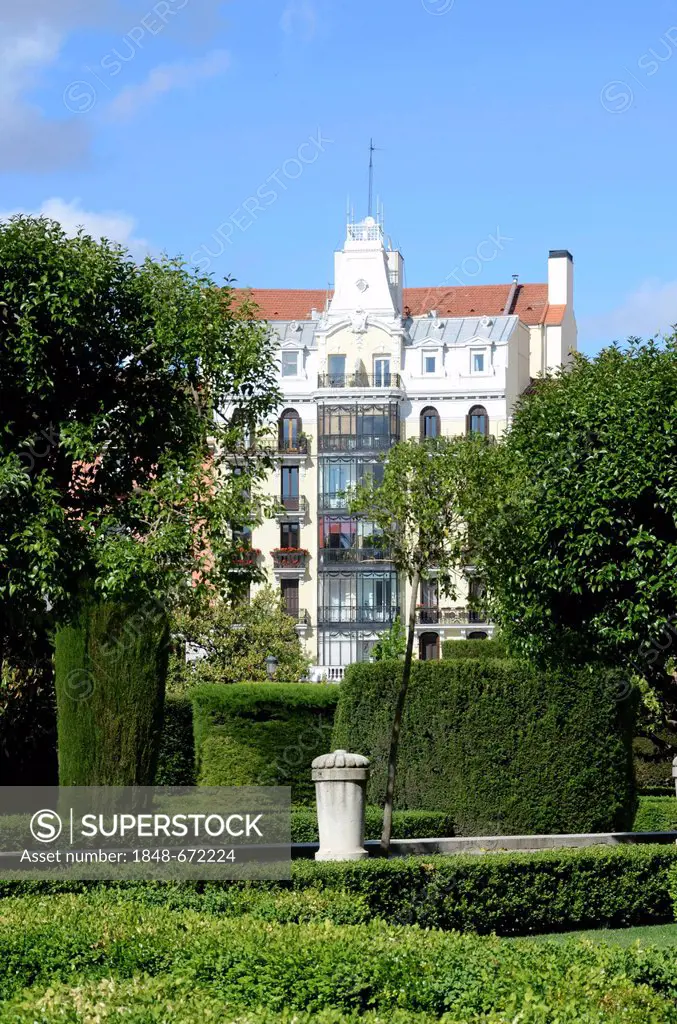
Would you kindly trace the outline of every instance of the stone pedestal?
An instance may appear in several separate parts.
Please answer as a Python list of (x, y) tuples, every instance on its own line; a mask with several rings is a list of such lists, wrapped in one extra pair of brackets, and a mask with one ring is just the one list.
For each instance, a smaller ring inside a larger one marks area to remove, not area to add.
[(369, 760), (364, 756), (339, 750), (316, 758), (312, 761), (312, 778), (315, 783), (320, 848), (315, 855), (316, 860), (348, 861), (365, 858), (369, 855), (363, 846), (366, 785), (369, 771)]

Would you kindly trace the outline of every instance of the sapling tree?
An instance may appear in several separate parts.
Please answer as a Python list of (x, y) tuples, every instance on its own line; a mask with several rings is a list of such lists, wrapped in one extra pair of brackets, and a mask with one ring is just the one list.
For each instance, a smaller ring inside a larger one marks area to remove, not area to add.
[(389, 549), (395, 568), (407, 578), (410, 590), (406, 650), (391, 732), (381, 848), (386, 855), (390, 847), (398, 749), (404, 709), (411, 674), (416, 618), (416, 608), (421, 582), (435, 578), (441, 591), (454, 598), (462, 573), (463, 557), (467, 544), (467, 528), (460, 511), (469, 473), (477, 458), (477, 451), (488, 443), (482, 438), (453, 437), (399, 443), (388, 452), (381, 484), (368, 479), (354, 491), (350, 499), (351, 512), (363, 516), (376, 524), (382, 532), (384, 547)]

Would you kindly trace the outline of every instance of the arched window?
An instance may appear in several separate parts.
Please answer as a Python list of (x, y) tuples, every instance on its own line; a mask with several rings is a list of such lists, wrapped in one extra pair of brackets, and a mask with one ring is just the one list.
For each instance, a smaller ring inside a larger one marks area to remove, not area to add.
[(440, 655), (439, 644), (439, 634), (431, 632), (421, 633), (419, 640), (419, 660), (423, 661), (434, 660), (439, 660)]
[(420, 427), (421, 439), (428, 439), (440, 437), (440, 418), (437, 410), (433, 407), (427, 407), (421, 412), (420, 419)]
[(302, 432), (301, 425), (301, 420), (298, 413), (293, 409), (287, 409), (283, 413), (279, 421), (279, 446), (282, 451), (295, 451), (299, 449), (299, 438)]
[(471, 434), (473, 433), (488, 437), (489, 435), (489, 419), (486, 410), (483, 406), (473, 406), (468, 414), (467, 421), (467, 433)]

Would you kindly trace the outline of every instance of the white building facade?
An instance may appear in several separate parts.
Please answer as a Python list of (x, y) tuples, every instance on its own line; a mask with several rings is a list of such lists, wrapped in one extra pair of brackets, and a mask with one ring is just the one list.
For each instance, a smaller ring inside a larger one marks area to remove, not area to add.
[[(374, 644), (399, 614), (404, 622), (408, 601), (406, 581), (398, 577), (374, 525), (349, 514), (344, 492), (368, 474), (378, 476), (389, 448), (402, 439), (476, 432), (501, 436), (516, 401), (534, 377), (567, 363), (576, 347), (576, 326), (573, 309), (573, 259), (566, 249), (549, 252), (547, 284), (521, 285), (516, 277), (507, 285), (419, 289), (403, 288), (404, 264), (401, 253), (387, 245), (382, 226), (372, 218), (348, 225), (345, 245), (335, 256), (335, 286), (332, 292), (254, 290), (252, 294), (279, 343), (280, 385), (285, 399), (279, 411), (276, 470), (270, 475), (270, 487), (284, 511), (253, 532), (252, 546), (261, 551), (261, 567), (281, 590), (289, 613), (295, 616), (317, 678), (341, 679), (348, 663), (368, 660)], [(477, 607), (469, 609), (467, 595), (449, 602), (434, 584), (424, 584), (419, 599), (417, 656), (436, 659), (444, 639), (491, 636), (494, 627)]]

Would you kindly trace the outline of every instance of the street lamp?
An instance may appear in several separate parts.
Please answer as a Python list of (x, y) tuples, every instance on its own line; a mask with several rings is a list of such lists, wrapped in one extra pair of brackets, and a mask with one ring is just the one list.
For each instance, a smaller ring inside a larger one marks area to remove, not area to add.
[(278, 658), (273, 655), (269, 655), (265, 660), (266, 669), (267, 673), (269, 679), (273, 679), (276, 673), (278, 665)]

